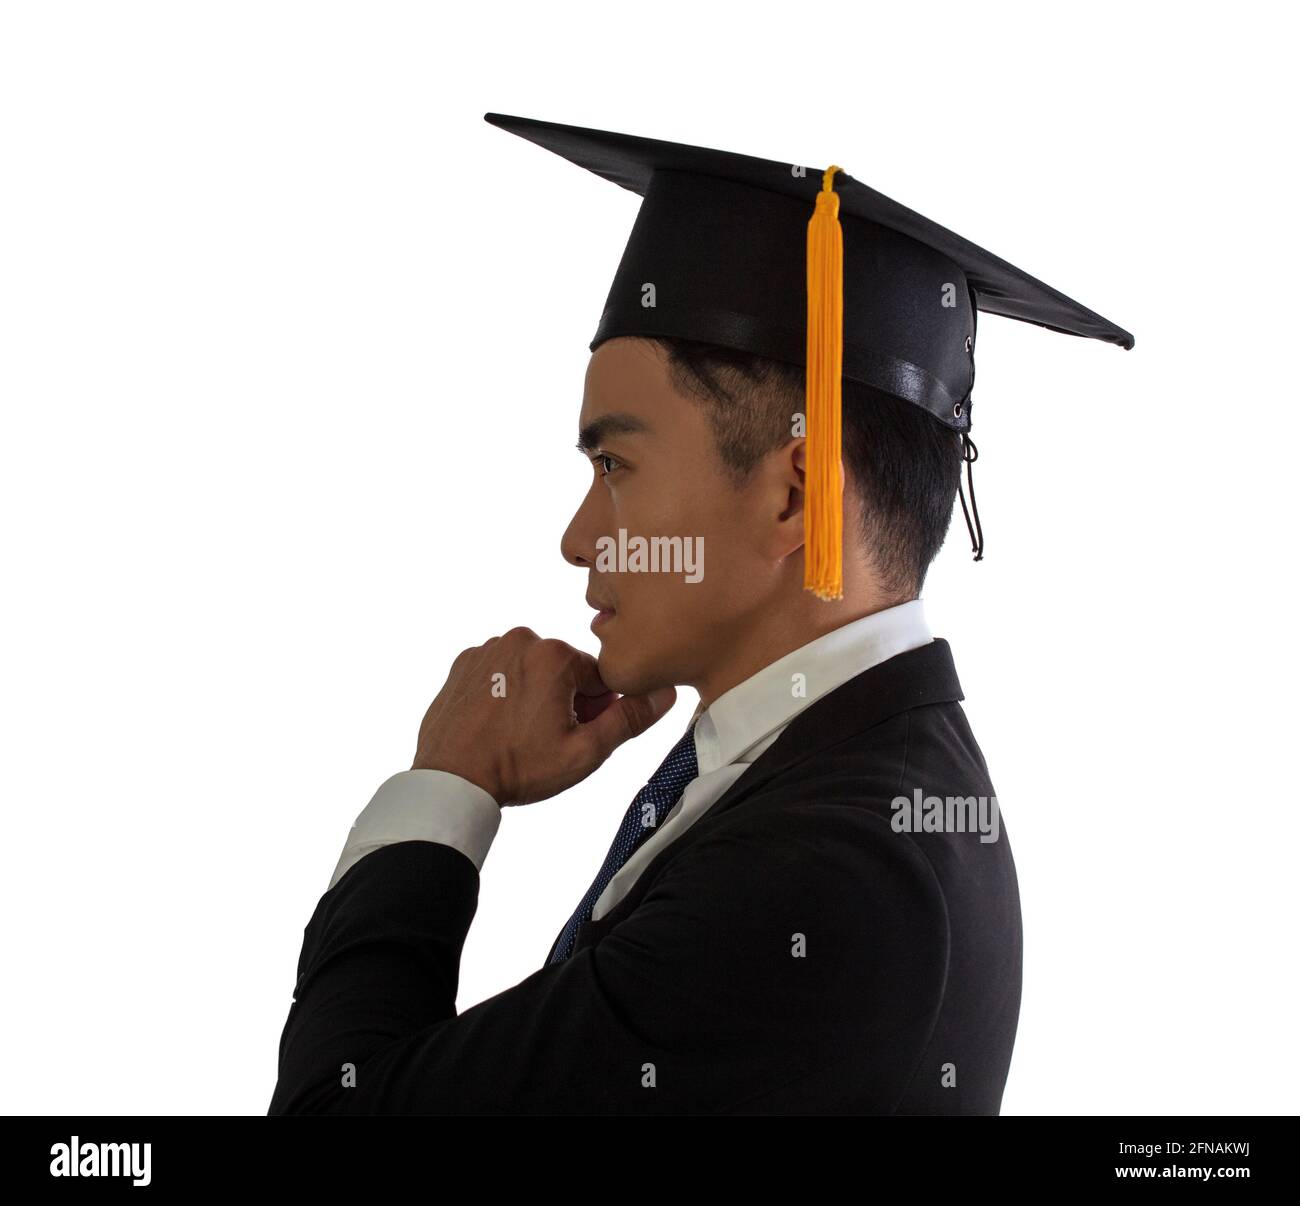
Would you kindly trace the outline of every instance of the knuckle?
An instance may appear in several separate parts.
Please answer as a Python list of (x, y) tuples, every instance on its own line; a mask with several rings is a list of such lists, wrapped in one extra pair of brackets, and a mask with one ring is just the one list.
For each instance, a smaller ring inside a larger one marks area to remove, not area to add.
[(570, 655), (570, 646), (565, 642), (556, 638), (545, 638), (537, 642), (538, 652), (555, 661), (567, 660)]

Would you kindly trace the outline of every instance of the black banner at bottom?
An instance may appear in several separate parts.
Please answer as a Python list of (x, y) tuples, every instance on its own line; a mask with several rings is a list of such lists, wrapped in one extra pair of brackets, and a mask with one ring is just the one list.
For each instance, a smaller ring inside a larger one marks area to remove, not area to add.
[[(692, 1146), (715, 1138), (698, 1131), (682, 1135), (686, 1148), (672, 1162), (654, 1131), (629, 1132), (626, 1118), (613, 1119), (607, 1133), (600, 1117), (582, 1118), (586, 1141), (576, 1136), (572, 1122), (553, 1126), (530, 1116), (515, 1128), (499, 1115), (476, 1138), (484, 1147), (471, 1151), (460, 1128), (452, 1132), (445, 1117), (308, 1118), (123, 1116), (10, 1118), (6, 1123), (6, 1170), (26, 1187), (94, 1195), (113, 1188), (138, 1193), (278, 1187), (334, 1193), (422, 1185), (433, 1191), (450, 1163), (460, 1162), (459, 1174), (497, 1189), (503, 1169), (579, 1176), (585, 1159), (597, 1170), (613, 1163), (645, 1189), (658, 1177), (671, 1178)], [(848, 1169), (865, 1191), (902, 1182), (910, 1187), (1021, 1188), (1045, 1190), (1112, 1187), (1141, 1196), (1144, 1184), (1201, 1183), (1210, 1197), (1255, 1185), (1290, 1192), (1297, 1130), (1293, 1116), (1177, 1117), (891, 1118), (864, 1121), (848, 1143), (844, 1128), (784, 1128), (770, 1137), (767, 1159), (756, 1163), (752, 1149), (721, 1153), (714, 1142), (701, 1154), (708, 1170), (720, 1178), (780, 1175), (784, 1184), (808, 1177), (807, 1192), (817, 1194), (831, 1169)], [(649, 1165), (638, 1174), (626, 1161), (641, 1148)]]

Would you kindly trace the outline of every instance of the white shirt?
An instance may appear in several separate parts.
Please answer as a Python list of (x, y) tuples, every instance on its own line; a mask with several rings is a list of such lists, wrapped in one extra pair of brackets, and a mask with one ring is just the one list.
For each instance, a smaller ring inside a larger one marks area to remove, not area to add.
[[(625, 894), (648, 863), (703, 815), (778, 737), (799, 711), (872, 666), (932, 641), (920, 599), (915, 599), (845, 624), (773, 662), (720, 696), (707, 709), (697, 709), (694, 736), (699, 772), (653, 834), (646, 838), (612, 879), (593, 907), (593, 921), (608, 912)], [(384, 782), (354, 824), (330, 883), (330, 889), (363, 855), (393, 842), (423, 840), (452, 846), (469, 857), (479, 871), (500, 825), (502, 809), (485, 790), (450, 772), (417, 769), (397, 773)]]

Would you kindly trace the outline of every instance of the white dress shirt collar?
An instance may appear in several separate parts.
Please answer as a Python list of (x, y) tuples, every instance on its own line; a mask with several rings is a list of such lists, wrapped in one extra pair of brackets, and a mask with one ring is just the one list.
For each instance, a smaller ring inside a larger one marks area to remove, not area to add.
[(701, 776), (736, 761), (752, 761), (760, 751), (753, 749), (766, 737), (783, 728), (802, 709), (870, 667), (933, 640), (925, 618), (922, 600), (918, 598), (854, 620), (786, 654), (718, 697), (706, 710), (696, 709), (695, 744)]

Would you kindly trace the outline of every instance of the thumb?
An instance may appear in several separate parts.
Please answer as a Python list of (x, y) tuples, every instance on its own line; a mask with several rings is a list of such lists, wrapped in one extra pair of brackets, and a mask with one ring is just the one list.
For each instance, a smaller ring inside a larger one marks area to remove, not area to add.
[(641, 734), (670, 710), (676, 701), (675, 687), (666, 686), (645, 694), (621, 696), (590, 721), (579, 726), (578, 732), (582, 734), (595, 762), (602, 762), (622, 743)]

